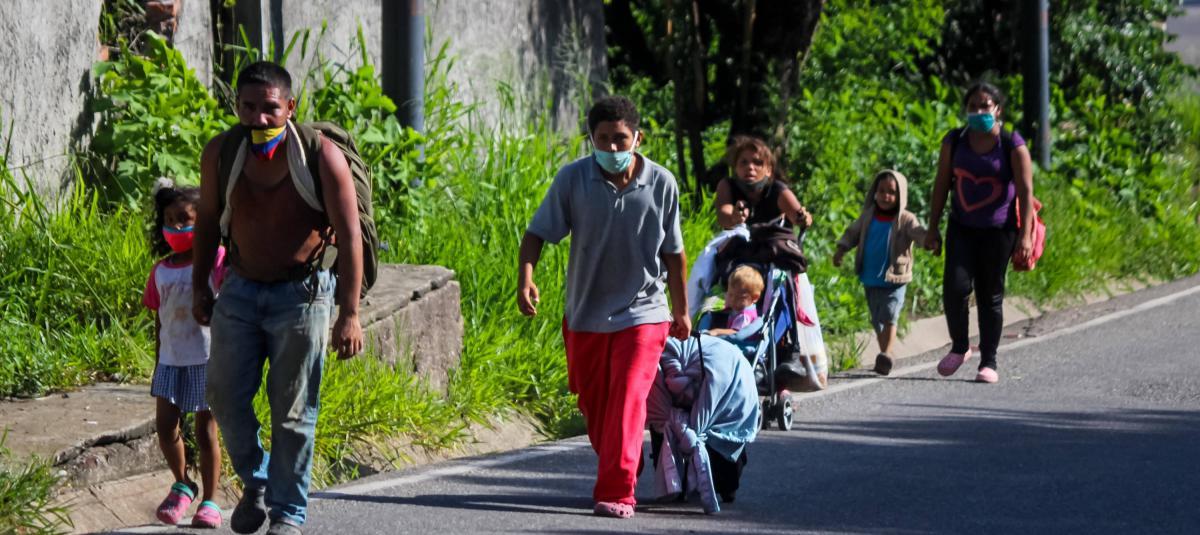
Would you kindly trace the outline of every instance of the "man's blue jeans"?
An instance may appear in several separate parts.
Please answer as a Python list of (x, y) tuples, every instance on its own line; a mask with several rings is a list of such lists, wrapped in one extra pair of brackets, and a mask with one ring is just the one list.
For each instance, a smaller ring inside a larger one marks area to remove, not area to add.
[[(233, 467), (247, 489), (266, 489), (265, 499), (272, 519), (286, 519), (301, 525), (305, 520), (324, 355), (327, 347), (334, 300), (335, 280), (328, 271), (322, 271), (299, 282), (262, 283), (246, 279), (230, 272), (223, 282), (211, 322), (211, 343), (206, 398), (219, 426)], [(262, 382), (264, 362), (268, 362), (266, 390), (271, 410), (271, 453), (265, 452), (259, 438), (260, 424), (253, 410), (253, 400)]]

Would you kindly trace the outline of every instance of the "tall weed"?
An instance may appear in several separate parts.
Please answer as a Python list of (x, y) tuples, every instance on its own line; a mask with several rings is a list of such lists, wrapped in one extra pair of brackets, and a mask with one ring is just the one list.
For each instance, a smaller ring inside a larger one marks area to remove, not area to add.
[(0, 428), (0, 533), (7, 533), (35, 535), (55, 535), (67, 532), (72, 525), (65, 508), (51, 504), (50, 498), (57, 481), (52, 464), (42, 459), (14, 459), (10, 451), (5, 448), (7, 432)]
[(10, 174), (0, 175), (0, 201), (5, 205), (0, 218), (0, 315), (0, 396), (28, 396), (99, 380), (127, 380), (145, 376), (153, 362), (151, 328), (153, 323), (140, 304), (143, 282), (152, 263), (140, 217), (121, 208), (111, 212), (101, 211), (98, 195), (77, 181), (74, 192), (52, 211), (29, 187), (21, 188)]
[(142, 55), (126, 52), (112, 60), (97, 63), (93, 69), (98, 87), (93, 109), (100, 114), (100, 122), (91, 147), (94, 179), (107, 199), (134, 208), (158, 177), (165, 176), (184, 184), (198, 185), (199, 181), (199, 157), (207, 141), (234, 123), (234, 119), (209, 92), (187, 65), (179, 51), (171, 47), (163, 37), (149, 31), (142, 41)]

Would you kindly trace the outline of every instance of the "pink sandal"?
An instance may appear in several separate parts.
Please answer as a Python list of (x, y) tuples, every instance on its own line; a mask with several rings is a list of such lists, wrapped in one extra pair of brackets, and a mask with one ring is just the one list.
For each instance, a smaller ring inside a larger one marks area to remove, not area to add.
[(168, 495), (161, 503), (156, 512), (157, 519), (164, 523), (171, 525), (177, 525), (193, 501), (198, 489), (194, 483), (177, 482), (172, 486)]
[(191, 525), (194, 527), (214, 529), (219, 528), (222, 523), (222, 518), (220, 508), (215, 502), (206, 500), (201, 503), (192, 519)]
[(998, 374), (994, 369), (985, 367), (979, 370), (975, 380), (976, 382), (992, 384), (998, 382), (999, 378)]
[(953, 375), (962, 366), (964, 362), (970, 358), (972, 351), (969, 349), (963, 353), (958, 353), (950, 352), (938, 363), (937, 370), (939, 374), (945, 377)]
[(634, 517), (634, 506), (631, 504), (627, 504), (615, 502), (596, 502), (593, 513), (597, 516), (626, 519)]

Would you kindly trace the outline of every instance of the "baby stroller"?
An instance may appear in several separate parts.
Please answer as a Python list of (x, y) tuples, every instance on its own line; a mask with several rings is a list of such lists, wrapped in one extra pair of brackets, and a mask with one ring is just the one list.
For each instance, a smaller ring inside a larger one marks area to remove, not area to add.
[(647, 426), (651, 432), (651, 456), (655, 470), (655, 494), (658, 501), (670, 501), (697, 494), (706, 513), (719, 512), (718, 494), (723, 502), (733, 502), (742, 471), (747, 461), (746, 446), (756, 438), (760, 416), (752, 368), (735, 346), (716, 337), (697, 334), (685, 341), (669, 339), (661, 357), (659, 371), (647, 399)]
[(757, 303), (759, 318), (733, 335), (723, 337), (740, 348), (744, 356), (753, 366), (761, 404), (762, 428), (767, 430), (773, 420), (781, 430), (789, 430), (793, 427), (794, 409), (792, 393), (823, 389), (827, 380), (827, 358), (813, 297), (813, 290), (805, 273), (794, 274), (772, 265), (750, 264), (732, 264), (718, 273), (712, 257), (725, 240), (740, 237), (737, 229), (719, 234), (701, 254), (693, 268), (688, 287), (689, 299), (699, 314), (694, 323), (701, 332), (713, 327), (724, 325), (727, 320), (719, 304), (720, 285), (734, 268), (744, 265), (752, 265), (762, 274), (766, 287)]

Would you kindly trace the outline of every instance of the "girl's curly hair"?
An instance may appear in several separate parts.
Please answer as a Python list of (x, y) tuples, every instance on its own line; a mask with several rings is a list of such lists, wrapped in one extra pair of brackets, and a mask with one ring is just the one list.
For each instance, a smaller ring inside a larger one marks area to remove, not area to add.
[(763, 160), (764, 164), (772, 169), (770, 179), (786, 183), (785, 176), (773, 151), (763, 139), (754, 136), (744, 135), (737, 135), (732, 138), (727, 147), (726, 162), (731, 172), (736, 168), (738, 158), (745, 152), (750, 152)]
[(195, 187), (177, 187), (168, 179), (160, 179), (155, 187), (154, 197), (155, 211), (155, 224), (150, 233), (150, 239), (153, 252), (158, 256), (165, 256), (173, 252), (163, 236), (162, 229), (165, 224), (164, 215), (166, 208), (181, 200), (196, 206), (200, 199), (200, 190)]

